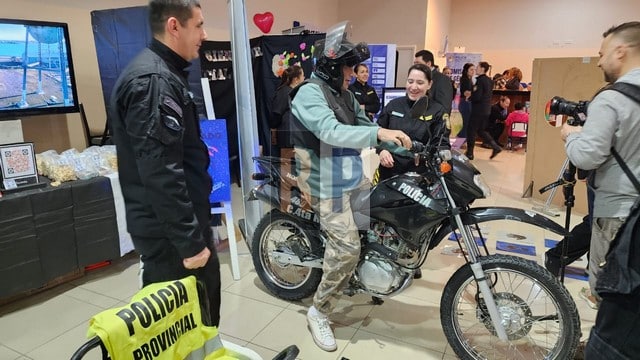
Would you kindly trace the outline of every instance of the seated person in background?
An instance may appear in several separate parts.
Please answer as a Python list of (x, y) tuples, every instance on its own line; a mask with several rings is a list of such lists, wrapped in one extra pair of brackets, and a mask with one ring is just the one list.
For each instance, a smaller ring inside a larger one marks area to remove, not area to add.
[(457, 87), (455, 82), (452, 77), (452, 70), (447, 66), (443, 68), (443, 74), (448, 77), (449, 77), (451, 81), (453, 94), (453, 95), (455, 99), (455, 95), (457, 92)]
[[(433, 83), (431, 70), (423, 64), (415, 64), (409, 68), (406, 84), (406, 95), (392, 100), (384, 107), (378, 119), (378, 125), (383, 128), (401, 130), (410, 136), (411, 140), (416, 140), (426, 144), (435, 144), (439, 141), (441, 146), (450, 147), (448, 120), (449, 115), (441, 104), (430, 99), (426, 111), (418, 120), (410, 116), (412, 107), (418, 99), (426, 96)], [(381, 150), (379, 154), (380, 158), (380, 165), (374, 176), (375, 183), (399, 174), (420, 169), (415, 164), (414, 160), (398, 156), (386, 150)]]
[(505, 86), (507, 90), (522, 90), (521, 83), (523, 76), (522, 72), (519, 68), (515, 67), (513, 67), (509, 69), (509, 73), (506, 80), (506, 84)]
[[(508, 130), (510, 128), (512, 123), (518, 122), (523, 123), (528, 123), (529, 119), (529, 114), (525, 112), (524, 108), (525, 108), (524, 104), (520, 102), (517, 102), (514, 107), (515, 107), (515, 111), (514, 111), (508, 115), (505, 122)], [(514, 131), (510, 136), (517, 137), (522, 137), (526, 136), (526, 132), (522, 131)]]
[(369, 72), (368, 67), (363, 63), (356, 65), (354, 71), (357, 79), (347, 88), (354, 94), (356, 99), (370, 120), (373, 120), (373, 116), (380, 110), (380, 100), (374, 88), (367, 84), (367, 81), (369, 77)]
[(492, 77), (493, 82), (493, 86), (494, 90), (506, 90), (506, 80), (505, 76), (500, 74), (497, 74)]
[[(505, 127), (505, 119), (507, 118), (509, 105), (510, 105), (510, 98), (506, 96), (501, 96), (498, 102), (491, 106), (491, 111), (489, 117), (487, 121), (487, 130), (496, 143), (503, 145), (499, 143), (499, 139), (503, 132)], [(483, 147), (491, 148), (487, 145), (483, 144)]]

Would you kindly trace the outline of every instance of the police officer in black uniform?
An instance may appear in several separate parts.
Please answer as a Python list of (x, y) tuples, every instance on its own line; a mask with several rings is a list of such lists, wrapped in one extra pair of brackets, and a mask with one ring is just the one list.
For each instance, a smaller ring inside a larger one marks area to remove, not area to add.
[(187, 80), (189, 61), (198, 58), (200, 44), (206, 38), (201, 8), (198, 0), (150, 0), (149, 5), (149, 18), (154, 40), (126, 68), (119, 77), (111, 97), (109, 113), (113, 138), (117, 148), (119, 177), (125, 203), (127, 223), (136, 251), (140, 254), (143, 268), (141, 274), (143, 285), (172, 280), (194, 275), (206, 285), (212, 325), (218, 326), (220, 302), (220, 281), (219, 262), (212, 239), (212, 231), (209, 225), (210, 215), (209, 195), (211, 191), (211, 179), (207, 172), (209, 162), (208, 149), (201, 139), (198, 118)]
[(366, 64), (361, 63), (356, 66), (354, 70), (356, 77), (354, 82), (347, 88), (354, 94), (356, 99), (362, 108), (364, 109), (367, 116), (371, 120), (373, 120), (373, 116), (380, 110), (380, 100), (374, 88), (367, 83), (369, 76), (369, 70)]

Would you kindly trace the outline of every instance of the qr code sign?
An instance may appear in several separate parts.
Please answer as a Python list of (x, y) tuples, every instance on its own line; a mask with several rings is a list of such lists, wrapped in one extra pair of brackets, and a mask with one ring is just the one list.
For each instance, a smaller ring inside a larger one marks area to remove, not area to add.
[(33, 175), (34, 171), (34, 164), (30, 149), (22, 147), (11, 147), (2, 149), (0, 154), (2, 158), (3, 172), (6, 178), (15, 178), (25, 176)]

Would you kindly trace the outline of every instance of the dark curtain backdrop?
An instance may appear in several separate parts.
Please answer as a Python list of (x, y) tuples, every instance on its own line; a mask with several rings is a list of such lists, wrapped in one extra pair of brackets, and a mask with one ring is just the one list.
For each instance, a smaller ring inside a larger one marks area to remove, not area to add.
[[(311, 73), (313, 66), (311, 56), (311, 48), (315, 41), (324, 38), (324, 34), (264, 36), (250, 40), (254, 86), (254, 94), (256, 102), (258, 136), (259, 142), (263, 147), (263, 155), (269, 155), (271, 138), (268, 122), (273, 97), (280, 82), (279, 75), (284, 68), (297, 63), (302, 66), (307, 76)], [(238, 146), (237, 119), (233, 76), (231, 46), (230, 42), (206, 41), (201, 48), (201, 65), (202, 76), (208, 78), (213, 100), (214, 110), (217, 118), (223, 118), (227, 120), (230, 157), (239, 155)]]
[[(324, 39), (324, 34), (308, 34), (304, 35), (292, 35), (262, 36), (261, 49), (263, 55), (260, 70), (259, 86), (255, 86), (264, 94), (260, 97), (260, 101), (256, 103), (257, 110), (260, 119), (259, 124), (264, 130), (262, 135), (265, 139), (262, 144), (269, 144), (270, 140), (270, 131), (268, 123), (268, 118), (271, 111), (272, 101), (277, 88), (281, 82), (279, 76), (284, 68), (296, 64), (302, 66), (306, 77), (309, 77), (313, 69), (313, 64), (311, 56), (311, 49), (316, 40)], [(264, 146), (263, 150), (267, 155), (271, 148), (270, 146)]]
[[(152, 36), (148, 21), (148, 11), (146, 6), (92, 11), (91, 18), (104, 99), (108, 111), (110, 96), (116, 81), (121, 72), (136, 55), (150, 43)], [(204, 116), (205, 112), (200, 81), (200, 63), (197, 59), (192, 62), (189, 81), (199, 113)], [(82, 94), (78, 94), (81, 99)]]
[[(232, 160), (231, 169), (232, 178), (239, 179), (239, 158), (238, 121), (235, 100), (235, 89), (232, 62), (231, 45), (230, 41), (204, 41), (200, 50), (200, 60), (201, 76), (209, 79), (209, 85), (213, 102), (215, 117), (219, 119), (226, 119), (229, 149), (229, 155)], [(255, 88), (259, 88), (259, 64), (262, 58), (259, 52), (261, 38), (250, 39), (250, 44), (252, 56), (252, 65)], [(262, 94), (259, 90), (255, 92), (256, 104)], [(259, 124), (258, 128), (259, 135), (263, 133)], [(262, 145), (264, 139), (259, 136), (259, 141)], [(258, 113), (258, 124), (262, 123)]]

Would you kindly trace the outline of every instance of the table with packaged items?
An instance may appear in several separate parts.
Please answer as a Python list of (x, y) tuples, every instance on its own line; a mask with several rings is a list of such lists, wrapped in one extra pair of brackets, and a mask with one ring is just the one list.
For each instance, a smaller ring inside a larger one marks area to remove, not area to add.
[(121, 231), (127, 226), (119, 224), (117, 215), (124, 211), (116, 210), (116, 202), (121, 202), (119, 183), (114, 190), (113, 182), (117, 183), (115, 148), (89, 148), (81, 153), (72, 149), (59, 154), (54, 151), (49, 151), (36, 155), (40, 186), (18, 191), (4, 191), (0, 200), (0, 278), (2, 282), (0, 289), (0, 304), (11, 300), (82, 276), (85, 270), (116, 259), (132, 249), (121, 249)]

